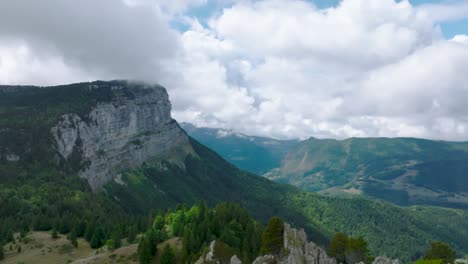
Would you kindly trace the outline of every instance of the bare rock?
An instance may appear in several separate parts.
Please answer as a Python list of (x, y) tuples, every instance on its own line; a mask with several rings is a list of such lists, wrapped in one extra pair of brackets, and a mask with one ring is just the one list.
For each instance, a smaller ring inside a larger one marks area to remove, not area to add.
[[(164, 154), (177, 147), (189, 143), (187, 135), (170, 116), (171, 107), (166, 90), (159, 86), (140, 86), (132, 90), (131, 84), (122, 84), (111, 88), (117, 93), (125, 88), (131, 92), (131, 96), (117, 96), (110, 101), (98, 103), (87, 116), (71, 113), (63, 115), (60, 122), (50, 130), (55, 142), (55, 146), (57, 150), (64, 159), (69, 159), (75, 151), (82, 157), (83, 168), (79, 172), (80, 177), (87, 179), (92, 189), (97, 190), (106, 183), (117, 177), (121, 170), (138, 166), (150, 159)], [(90, 87), (90, 89), (99, 89), (99, 87)]]
[(381, 256), (377, 257), (376, 257), (372, 264), (401, 264), (399, 260), (397, 258), (396, 260), (385, 257), (379, 257)]

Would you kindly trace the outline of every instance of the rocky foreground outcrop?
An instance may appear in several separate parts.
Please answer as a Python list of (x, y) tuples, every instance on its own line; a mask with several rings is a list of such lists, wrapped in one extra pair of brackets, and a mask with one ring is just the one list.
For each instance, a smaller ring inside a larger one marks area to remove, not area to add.
[[(149, 86), (141, 84), (129, 84), (125, 82), (118, 82), (112, 88), (114, 96), (110, 101), (100, 102), (85, 116), (74, 113), (63, 114), (59, 123), (50, 130), (56, 143), (56, 149), (64, 159), (70, 159), (75, 151), (80, 156), (84, 165), (79, 172), (80, 176), (87, 179), (92, 189), (96, 190), (111, 180), (117, 178), (120, 170), (142, 165), (146, 160), (168, 153), (173, 149), (189, 142), (188, 137), (185, 133), (171, 117), (171, 106), (166, 90), (159, 86)], [(87, 89), (100, 89), (99, 85), (91, 83)]]
[[(340, 264), (333, 258), (329, 257), (324, 249), (307, 240), (307, 235), (303, 229), (298, 230), (291, 227), (288, 223), (284, 223), (283, 240), (283, 249), (279, 255), (265, 255), (257, 257), (252, 264)], [(227, 256), (221, 257), (219, 255), (216, 251), (217, 243), (225, 244), (221, 242), (213, 241), (209, 245), (207, 253), (200, 257), (195, 264), (203, 264), (207, 263), (214, 264), (242, 264), (242, 261), (235, 255), (228, 257)], [(399, 260), (394, 260), (384, 257), (376, 257), (372, 264), (400, 264)], [(361, 264), (365, 263), (357, 263)]]
[[(312, 242), (308, 242), (306, 232), (302, 229), (298, 230), (293, 228), (287, 223), (284, 224), (283, 243), (283, 253), (279, 255), (267, 255), (258, 257), (252, 264), (337, 264), (337, 261), (333, 258), (329, 257), (324, 249), (318, 246)], [(399, 260), (394, 260), (384, 257), (377, 257), (372, 264), (400, 264)]]
[(298, 230), (293, 228), (287, 223), (284, 224), (283, 243), (283, 254), (276, 256), (268, 255), (259, 257), (252, 263), (257, 264), (268, 264), (272, 263), (291, 264), (303, 263), (324, 264), (336, 264), (336, 260), (329, 257), (326, 253), (326, 251), (312, 242), (308, 242), (306, 232), (302, 229)]

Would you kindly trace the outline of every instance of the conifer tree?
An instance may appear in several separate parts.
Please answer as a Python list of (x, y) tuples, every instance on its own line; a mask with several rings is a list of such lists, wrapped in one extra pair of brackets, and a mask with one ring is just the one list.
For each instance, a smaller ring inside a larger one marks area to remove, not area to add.
[(279, 254), (282, 248), (283, 242), (283, 228), (284, 230), (283, 222), (280, 218), (274, 217), (270, 219), (267, 227), (264, 232), (262, 238), (262, 243), (261, 250), (262, 254)]
[(75, 233), (77, 233), (75, 229), (73, 229), (70, 234), (69, 237), (69, 239), (72, 245), (76, 248), (78, 247), (77, 234)]
[(426, 252), (424, 259), (428, 260), (433, 259), (438, 259), (442, 260), (443, 263), (454, 263), (456, 255), (455, 251), (452, 250), (448, 244), (441, 242), (432, 242), (431, 245), (430, 249)]
[(330, 242), (329, 249), (329, 255), (337, 260), (338, 263), (344, 263), (345, 261), (345, 255), (346, 247), (348, 242), (348, 238), (345, 234), (341, 233), (336, 233), (335, 235)]
[(51, 236), (53, 239), (57, 239), (58, 238), (58, 234), (56, 229), (55, 227), (52, 231)]
[(0, 241), (0, 260), (3, 260), (4, 258), (4, 248), (2, 243)]
[(151, 247), (149, 240), (146, 238), (144, 236), (138, 246), (138, 250), (139, 258), (141, 264), (150, 264), (152, 261), (153, 256), (152, 256), (150, 247)]
[(172, 248), (171, 248), (169, 244), (166, 244), (166, 245), (162, 253), (160, 261), (161, 264), (175, 264), (176, 262), (175, 255)]

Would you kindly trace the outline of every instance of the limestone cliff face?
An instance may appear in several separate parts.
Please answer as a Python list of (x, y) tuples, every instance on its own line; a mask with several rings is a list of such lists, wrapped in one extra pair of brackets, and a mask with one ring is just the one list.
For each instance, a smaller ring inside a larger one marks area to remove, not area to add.
[[(98, 103), (86, 117), (75, 113), (69, 113), (62, 116), (60, 122), (51, 129), (57, 150), (65, 160), (72, 158), (73, 154), (77, 154), (81, 157), (83, 165), (79, 172), (80, 176), (87, 179), (92, 189), (96, 190), (117, 176), (122, 169), (138, 166), (149, 159), (162, 155), (177, 147), (189, 142), (186, 134), (170, 116), (171, 107), (166, 90), (159, 86), (133, 85), (123, 83), (111, 87), (114, 95), (111, 100)], [(90, 85), (89, 89), (101, 89), (96, 85)]]

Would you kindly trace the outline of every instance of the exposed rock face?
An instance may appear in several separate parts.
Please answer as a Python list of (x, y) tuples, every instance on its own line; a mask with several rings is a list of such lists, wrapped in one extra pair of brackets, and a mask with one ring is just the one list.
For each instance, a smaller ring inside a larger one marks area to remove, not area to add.
[[(77, 114), (71, 113), (63, 115), (61, 120), (51, 131), (56, 143), (56, 149), (65, 159), (69, 159), (76, 150), (84, 162), (84, 167), (80, 170), (79, 175), (87, 179), (92, 189), (96, 190), (116, 176), (120, 170), (138, 166), (149, 159), (163, 154), (178, 146), (188, 143), (188, 137), (170, 116), (171, 106), (165, 89), (159, 86), (140, 87), (134, 89), (130, 88), (131, 96), (116, 96), (109, 102), (98, 103), (85, 119)], [(118, 94), (119, 90), (129, 89), (123, 84), (111, 88)], [(94, 85), (89, 89), (100, 89)]]
[(376, 257), (372, 264), (401, 264), (399, 260), (395, 260), (385, 257)]
[(279, 263), (277, 257), (272, 255), (263, 255), (265, 256), (260, 256), (255, 259), (253, 263), (254, 264), (274, 264)]
[(230, 260), (230, 264), (242, 264), (242, 261), (236, 256), (238, 255), (233, 255), (235, 256), (232, 256)]
[(284, 224), (283, 241), (283, 246), (284, 248), (282, 254), (279, 256), (267, 255), (259, 257), (254, 261), (254, 264), (268, 264), (272, 263), (285, 264), (298, 264), (302, 263), (313, 264), (336, 264), (336, 260), (332, 258), (328, 257), (325, 250), (319, 247), (312, 242), (308, 242), (306, 232), (302, 229), (298, 230), (293, 228), (287, 223)]
[[(324, 249), (316, 245), (312, 242), (308, 242), (306, 232), (302, 229), (298, 230), (293, 228), (287, 223), (284, 224), (283, 241), (283, 251), (279, 256), (271, 255), (266, 255), (257, 257), (253, 264), (337, 264), (337, 261), (333, 258), (329, 257)], [(372, 264), (401, 264), (398, 260), (394, 260), (384, 257), (377, 257)], [(357, 263), (361, 264), (365, 263)]]

